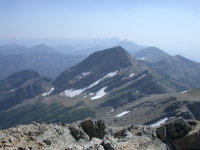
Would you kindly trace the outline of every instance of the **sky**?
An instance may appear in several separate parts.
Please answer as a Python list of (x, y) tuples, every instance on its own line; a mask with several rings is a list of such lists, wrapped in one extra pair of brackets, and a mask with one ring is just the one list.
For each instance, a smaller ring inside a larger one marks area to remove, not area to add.
[(200, 61), (200, 0), (0, 0), (0, 39), (11, 38), (76, 38), (95, 38), (116, 37), (122, 39), (127, 39), (135, 42), (141, 45), (150, 46), (155, 46), (165, 50), (171, 54), (181, 54), (189, 58)]

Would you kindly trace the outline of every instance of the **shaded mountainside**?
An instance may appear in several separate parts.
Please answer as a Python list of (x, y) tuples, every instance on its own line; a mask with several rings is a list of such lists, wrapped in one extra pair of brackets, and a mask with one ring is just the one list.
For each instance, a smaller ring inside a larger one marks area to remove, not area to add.
[(146, 97), (144, 97), (128, 103), (118, 108), (112, 107), (103, 107), (99, 108), (97, 115), (98, 115), (97, 118), (103, 118), (107, 123), (117, 125), (124, 126), (122, 125), (141, 124), (145, 124), (149, 125), (153, 123), (166, 118), (167, 119), (175, 117), (179, 117), (187, 119), (194, 119), (199, 120), (200, 118), (200, 110), (199, 112), (198, 108), (200, 105), (200, 99), (187, 94), (182, 94), (174, 93), (172, 94), (157, 94)]
[(143, 60), (147, 62), (154, 63), (152, 62), (156, 62), (164, 58), (167, 58), (171, 56), (160, 49), (155, 47), (149, 47), (144, 49), (143, 49), (139, 51), (133, 55), (136, 59)]
[(51, 80), (38, 74), (39, 73), (29, 70), (25, 70), (13, 74), (8, 77), (5, 79), (0, 81), (0, 111), (8, 109), (22, 102), (27, 99), (33, 98), (38, 95), (45, 91), (50, 87), (51, 81)]
[(79, 89), (84, 88), (89, 85), (103, 77), (109, 73), (118, 71), (123, 69), (127, 69), (131, 67), (134, 68), (135, 73), (140, 72), (145, 69), (142, 65), (136, 62), (124, 49), (120, 47), (113, 47), (115, 48), (107, 49), (102, 51), (96, 52), (92, 54), (87, 58), (80, 63), (62, 73), (53, 83), (54, 87), (55, 87), (55, 91), (60, 92), (68, 88), (73, 89)]
[(155, 72), (155, 73), (162, 83), (166, 85), (168, 87), (170, 87), (174, 89), (179, 92), (182, 91), (190, 89), (199, 87), (200, 85), (200, 79), (199, 81), (200, 75), (200, 63), (195, 62), (183, 57), (179, 55), (173, 56), (171, 56), (163, 51), (155, 47), (148, 47), (148, 48), (141, 50), (134, 55), (134, 57), (138, 59), (141, 63), (142, 62)]
[(76, 55), (65, 55), (60, 53), (60, 52), (55, 49), (44, 44), (35, 45), (35, 46), (29, 48), (24, 46), (19, 45), (12, 43), (9, 44), (0, 46), (0, 70), (1, 74), (0, 75), (0, 79), (2, 79), (15, 72), (20, 71), (26, 69), (34, 70), (40, 73), (41, 74), (51, 78), (55, 78), (62, 72), (68, 68), (76, 64), (82, 60), (84, 56)]
[(51, 78), (55, 78), (62, 72), (66, 69), (76, 64), (82, 60), (84, 58), (81, 56), (77, 56), (58, 54), (52, 54), (43, 52), (39, 52), (37, 53), (30, 53), (14, 55), (0, 55), (0, 70), (1, 74), (0, 75), (0, 79), (2, 79), (11, 74), (15, 72), (20, 71), (25, 69), (29, 69), (34, 70), (40, 73), (41, 74)]
[(152, 64), (148, 64), (148, 66), (154, 70), (158, 75), (160, 75), (161, 80), (165, 80), (169, 87), (170, 86), (176, 89), (180, 92), (188, 89), (196, 88), (200, 86), (200, 79), (199, 81), (200, 75), (200, 64), (196, 62), (189, 60), (181, 56), (177, 55), (177, 56), (168, 57), (161, 60)]
[[(88, 117), (94, 117), (94, 111), (90, 108), (89, 107), (85, 107), (83, 102), (80, 102), (72, 106), (65, 106), (61, 104), (63, 103), (57, 102), (48, 103), (42, 102), (38, 102), (37, 100), (34, 100), (34, 102), (30, 102), (27, 104), (19, 106), (8, 111), (1, 111), (0, 114), (0, 129), (4, 129), (15, 125), (22, 124), (27, 124), (32, 122), (33, 121), (39, 122), (40, 123), (44, 122), (49, 123), (55, 123), (60, 122), (71, 123), (78, 120), (81, 120)], [(40, 101), (44, 100), (40, 99)]]

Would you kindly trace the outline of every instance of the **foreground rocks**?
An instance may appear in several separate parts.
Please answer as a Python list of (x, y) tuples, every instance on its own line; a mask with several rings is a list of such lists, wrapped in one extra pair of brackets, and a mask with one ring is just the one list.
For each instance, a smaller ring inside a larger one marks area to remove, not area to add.
[[(153, 128), (146, 126), (142, 126), (134, 125), (126, 127), (106, 127), (104, 121), (100, 120), (87, 119), (82, 121), (71, 124), (63, 124), (59, 123), (53, 124), (44, 124), (46, 123), (39, 124), (34, 122), (28, 125), (19, 125), (15, 127), (5, 130), (0, 130), (0, 149), (11, 150), (15, 149), (16, 150), (168, 150), (169, 148), (173, 148), (178, 145), (178, 143), (182, 144), (181, 138), (184, 138), (183, 141), (191, 137), (192, 133), (190, 132), (196, 127), (198, 123), (194, 121), (188, 122), (187, 123), (183, 120), (180, 121), (184, 123), (182, 125), (179, 120), (177, 122), (179, 125), (171, 123), (165, 125), (158, 128)], [(195, 135), (192, 139), (196, 139)], [(198, 145), (198, 141), (196, 141), (196, 145)]]
[(177, 150), (200, 150), (200, 126), (199, 122), (192, 120), (174, 119), (163, 125), (157, 129), (157, 133), (158, 137), (172, 149)]

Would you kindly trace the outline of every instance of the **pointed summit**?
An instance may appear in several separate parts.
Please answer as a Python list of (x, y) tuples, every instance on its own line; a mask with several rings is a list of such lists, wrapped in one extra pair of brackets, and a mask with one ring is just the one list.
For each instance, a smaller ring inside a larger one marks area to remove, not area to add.
[(129, 68), (132, 67), (135, 73), (140, 72), (144, 70), (142, 65), (137, 62), (128, 52), (118, 45), (117, 47), (115, 47), (96, 52), (87, 57), (87, 58), (78, 64), (71, 68), (63, 72), (53, 83), (53, 84), (58, 92), (60, 92), (68, 88), (73, 89), (78, 89), (83, 88), (88, 86), (94, 82), (97, 81), (105, 76), (110, 73)]

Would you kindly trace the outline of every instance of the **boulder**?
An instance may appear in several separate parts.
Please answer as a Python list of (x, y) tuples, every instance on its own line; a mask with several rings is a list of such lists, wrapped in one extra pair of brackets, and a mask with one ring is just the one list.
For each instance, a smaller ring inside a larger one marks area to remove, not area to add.
[(177, 150), (190, 150), (188, 149), (194, 150), (192, 149), (196, 150), (200, 149), (200, 140), (199, 133), (200, 129), (199, 122), (194, 120), (186, 120), (179, 118), (178, 119), (174, 119), (168, 122), (157, 129), (157, 136), (172, 149)]
[(104, 135), (106, 134), (105, 129), (106, 129), (105, 122), (101, 120), (98, 120), (96, 121), (92, 119), (87, 119), (85, 120), (80, 123), (82, 128), (84, 131), (89, 137), (91, 140), (94, 137), (101, 139), (103, 139)]

